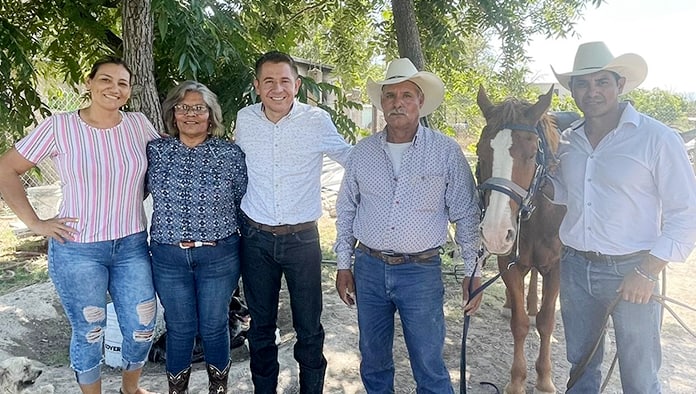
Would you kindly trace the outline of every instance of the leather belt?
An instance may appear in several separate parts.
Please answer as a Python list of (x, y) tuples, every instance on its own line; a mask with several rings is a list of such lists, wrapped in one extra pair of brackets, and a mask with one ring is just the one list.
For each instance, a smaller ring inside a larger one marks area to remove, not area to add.
[(217, 241), (196, 241), (189, 240), (185, 241), (179, 241), (178, 246), (182, 249), (196, 248), (204, 246), (209, 246), (213, 247), (217, 245)]
[(620, 255), (611, 255), (603, 254), (599, 252), (591, 251), (581, 251), (570, 247), (566, 247), (570, 253), (574, 255), (579, 256), (591, 262), (598, 263), (610, 263), (619, 262), (631, 259), (645, 254), (649, 252), (648, 250), (642, 250), (628, 254)]
[(316, 228), (317, 224), (316, 221), (302, 223), (290, 225), (283, 225), (273, 226), (260, 223), (254, 221), (246, 216), (246, 223), (253, 228), (263, 231), (272, 233), (274, 235), (285, 235), (299, 232), (311, 229)]
[(440, 254), (440, 247), (430, 249), (416, 253), (398, 253), (391, 251), (383, 251), (372, 249), (361, 243), (358, 243), (357, 248), (371, 256), (377, 258), (390, 265), (396, 265), (406, 263), (410, 261), (413, 262), (422, 262)]

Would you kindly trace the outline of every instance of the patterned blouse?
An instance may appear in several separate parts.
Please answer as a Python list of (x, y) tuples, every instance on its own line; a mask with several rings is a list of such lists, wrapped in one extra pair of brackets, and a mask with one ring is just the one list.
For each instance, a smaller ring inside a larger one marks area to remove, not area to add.
[(147, 147), (148, 169), (147, 173), (148, 191), (153, 195), (153, 213), (150, 238), (158, 243), (175, 244), (181, 241), (211, 241), (223, 239), (237, 232), (239, 226), (238, 207), (247, 187), (247, 174), (244, 155), (239, 147), (233, 143), (216, 138), (211, 138), (193, 148), (188, 147), (177, 138), (164, 138), (150, 142)]

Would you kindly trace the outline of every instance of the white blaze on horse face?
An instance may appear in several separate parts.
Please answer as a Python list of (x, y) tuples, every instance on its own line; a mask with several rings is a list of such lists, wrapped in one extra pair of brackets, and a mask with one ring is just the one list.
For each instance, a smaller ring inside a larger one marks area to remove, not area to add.
[[(512, 248), (516, 237), (515, 223), (510, 205), (510, 197), (503, 193), (491, 190), (487, 208), (480, 227), (482, 240), (488, 251), (494, 254), (508, 254)], [(511, 181), (513, 166), (513, 159), (509, 153), (512, 146), (512, 131), (508, 129), (503, 129), (491, 140), (490, 144), (493, 151), (492, 177), (503, 178)]]

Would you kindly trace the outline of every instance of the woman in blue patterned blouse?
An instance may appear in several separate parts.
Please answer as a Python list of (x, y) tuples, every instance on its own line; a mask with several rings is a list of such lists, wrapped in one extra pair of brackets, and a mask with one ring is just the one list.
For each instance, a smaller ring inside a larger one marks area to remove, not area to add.
[(163, 116), (167, 131), (173, 138), (164, 138), (153, 141), (147, 147), (148, 167), (148, 188), (153, 197), (154, 207), (150, 235), (155, 287), (165, 310), (166, 333), (166, 368), (170, 392), (186, 393), (191, 370), (191, 358), (196, 335), (201, 336), (209, 379), (209, 393), (226, 393), (230, 361), (230, 343), (228, 320), (229, 301), (238, 284), (240, 268), (239, 253), (239, 204), (246, 190), (247, 176), (244, 155), (237, 145), (220, 138), (223, 133), (221, 109), (215, 94), (202, 84), (194, 81), (186, 81), (173, 88), (163, 104)]

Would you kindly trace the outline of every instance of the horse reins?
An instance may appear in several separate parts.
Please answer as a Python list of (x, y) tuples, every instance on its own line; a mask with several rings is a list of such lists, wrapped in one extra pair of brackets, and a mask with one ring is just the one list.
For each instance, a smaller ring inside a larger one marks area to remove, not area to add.
[[(594, 356), (598, 349), (608, 329), (608, 320), (619, 302), (621, 301), (621, 294), (617, 296), (608, 307), (605, 313), (603, 327), (591, 351), (585, 356), (577, 369), (571, 373), (566, 388), (568, 390), (573, 387), (584, 373), (590, 361)], [(690, 329), (687, 325), (667, 303), (669, 302), (687, 309), (696, 312), (696, 308), (666, 296), (666, 272), (662, 272), (662, 287), (661, 294), (652, 294), (651, 300), (658, 303), (662, 306), (661, 321), (661, 326), (663, 317), (666, 309), (678, 323), (691, 335), (696, 339), (696, 332)], [(603, 392), (607, 386), (618, 358), (618, 353), (615, 354), (604, 382), (601, 387), (600, 392)]]
[[(473, 290), (473, 281), (469, 282), (468, 292), (469, 296), (468, 300), (472, 300), (519, 262), (520, 255), (519, 250), (521, 222), (528, 220), (531, 216), (535, 209), (533, 200), (537, 192), (541, 189), (547, 175), (546, 166), (547, 157), (552, 154), (540, 122), (535, 126), (520, 124), (504, 124), (501, 129), (507, 129), (535, 133), (538, 138), (538, 146), (535, 172), (528, 190), (505, 178), (492, 177), (480, 183), (480, 174), (477, 167), (477, 176), (480, 206), (481, 210), (481, 218), (485, 216), (484, 196), (485, 191), (497, 191), (506, 195), (518, 204), (519, 208), (516, 222), (517, 232), (515, 250), (515, 257), (510, 261), (505, 269), (489, 279), (477, 289)], [(470, 323), (470, 316), (465, 314), (460, 359), (460, 393), (466, 394), (466, 340)], [(500, 394), (498, 387), (489, 382), (480, 382), (481, 385), (490, 385)], [(484, 251), (479, 251), (479, 260), (483, 256)], [(480, 261), (477, 262), (474, 272), (478, 269)]]

